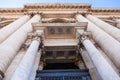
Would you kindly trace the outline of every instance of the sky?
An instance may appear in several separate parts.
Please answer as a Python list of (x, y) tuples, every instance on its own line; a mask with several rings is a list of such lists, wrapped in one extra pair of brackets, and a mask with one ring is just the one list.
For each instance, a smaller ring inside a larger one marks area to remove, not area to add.
[(29, 3), (88, 3), (92, 5), (92, 7), (97, 8), (120, 8), (120, 0), (0, 0), (0, 8), (23, 8), (24, 6), (24, 4)]

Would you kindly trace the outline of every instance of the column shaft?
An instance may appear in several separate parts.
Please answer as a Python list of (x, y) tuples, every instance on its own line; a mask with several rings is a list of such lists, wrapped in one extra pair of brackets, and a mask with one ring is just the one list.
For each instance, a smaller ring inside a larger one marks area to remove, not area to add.
[(0, 71), (2, 71), (4, 73), (14, 57), (17, 53), (17, 52), (20, 48), (22, 44), (23, 44), (27, 37), (27, 33), (32, 31), (32, 27), (31, 23), (38, 22), (40, 20), (40, 16), (39, 15), (35, 15), (34, 17), (25, 24), (19, 29), (15, 32), (6, 40), (0, 45), (0, 60), (1, 58), (0, 63)]
[(92, 80), (102, 80), (102, 79), (96, 68), (93, 63), (93, 62), (88, 54), (89, 53), (85, 50), (83, 50), (80, 52), (85, 64), (86, 64), (86, 68), (89, 69), (90, 77), (91, 75)]
[(27, 19), (30, 19), (30, 16), (26, 15), (24, 16), (19, 19), (18, 19), (15, 21), (6, 26), (1, 29), (0, 30), (0, 43), (1, 43), (6, 39), (14, 32), (19, 28), (25, 23), (29, 20)]
[(84, 40), (82, 43), (86, 49), (95, 66), (100, 75), (102, 79), (103, 80), (120, 80), (119, 74), (118, 76), (117, 74), (111, 66), (101, 54), (92, 43), (90, 40)]
[(18, 53), (13, 60), (8, 68), (5, 73), (5, 76), (3, 80), (11, 80), (11, 78), (17, 67), (22, 59), (26, 52), (27, 51), (19, 51)]
[(38, 70), (40, 61), (41, 55), (41, 53), (42, 55), (41, 50), (37, 53), (37, 57), (36, 57), (34, 65), (31, 72), (29, 76), (29, 80), (35, 80), (36, 74), (36, 70)]
[(33, 40), (25, 55), (21, 61), (19, 65), (13, 75), (11, 79), (12, 80), (30, 80), (29, 77), (30, 79), (30, 75), (34, 67), (36, 58), (37, 56), (39, 45), (40, 44), (39, 40)]
[(99, 27), (109, 34), (120, 42), (120, 29), (116, 28), (116, 27), (109, 24), (99, 19), (98, 18), (91, 15), (87, 15), (87, 19), (88, 19), (98, 26)]
[(88, 26), (87, 30), (91, 32), (92, 34), (92, 36), (95, 41), (102, 49), (113, 62), (117, 67), (117, 69), (118, 67), (120, 71), (120, 60), (119, 62), (120, 58), (120, 43), (112, 37), (106, 33), (98, 27), (86, 19), (81, 15), (77, 15), (76, 18), (79, 22), (88, 22)]

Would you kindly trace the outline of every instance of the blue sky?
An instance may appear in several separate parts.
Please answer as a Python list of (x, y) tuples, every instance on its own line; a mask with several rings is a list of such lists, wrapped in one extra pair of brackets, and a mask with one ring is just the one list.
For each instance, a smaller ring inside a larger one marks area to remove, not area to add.
[(24, 7), (24, 4), (29, 3), (87, 3), (92, 4), (92, 7), (99, 8), (120, 8), (120, 0), (1, 0), (0, 3), (0, 8), (19, 8)]

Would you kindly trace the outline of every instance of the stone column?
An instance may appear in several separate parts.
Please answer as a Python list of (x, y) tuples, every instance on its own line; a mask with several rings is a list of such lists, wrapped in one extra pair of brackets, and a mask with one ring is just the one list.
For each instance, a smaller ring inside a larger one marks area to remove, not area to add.
[(30, 77), (31, 72), (34, 72), (31, 70), (33, 70), (37, 56), (39, 46), (40, 42), (40, 41), (39, 37), (38, 39), (33, 40), (25, 55), (21, 61), (19, 65), (13, 75), (11, 79), (12, 80), (31, 80), (29, 79)]
[(15, 21), (6, 26), (1, 29), (0, 30), (0, 43), (1, 43), (6, 39), (19, 28), (30, 19), (30, 16), (28, 15), (26, 15), (24, 16), (19, 19), (18, 19)]
[(34, 17), (32, 18), (25, 24), (15, 32), (9, 37), (8, 38), (8, 39), (3, 42), (0, 46), (0, 54), (1, 52), (0, 56), (0, 60), (1, 58), (0, 63), (0, 70), (3, 74), (4, 73), (13, 59), (14, 57), (17, 53), (17, 52), (20, 48), (22, 44), (23, 44), (27, 37), (27, 33), (32, 31), (33, 29), (31, 23), (38, 22), (40, 20), (40, 16), (38, 15), (34, 15), (36, 16), (32, 16)]
[(76, 15), (76, 19), (80, 22), (88, 22), (88, 26), (87, 30), (91, 32), (92, 34), (92, 36), (95, 41), (102, 49), (113, 62), (117, 67), (120, 71), (120, 43), (112, 37), (98, 27), (85, 18), (81, 15), (77, 14), (79, 15)]
[(83, 50), (80, 50), (80, 53), (82, 57), (85, 64), (86, 64), (86, 68), (89, 69), (89, 73), (92, 79), (93, 80), (102, 80), (102, 79), (97, 70), (93, 63), (93, 62), (88, 54), (88, 53), (85, 49), (81, 49)]
[(40, 62), (41, 64), (40, 59), (42, 54), (41, 50), (37, 53), (37, 57), (36, 57), (34, 65), (31, 72), (29, 76), (29, 80), (35, 80), (36, 74), (36, 72), (39, 68)]
[(119, 74), (118, 76), (117, 74), (111, 66), (101, 54), (92, 43), (90, 40), (86, 39), (85, 39), (81, 41), (88, 53), (96, 68), (102, 79), (103, 80), (120, 80)]
[(26, 50), (22, 51), (23, 50), (20, 50), (11, 63), (5, 73), (5, 76), (3, 80), (11, 80), (11, 78), (17, 67), (22, 59), (26, 52)]
[(91, 15), (88, 15), (86, 16), (87, 18), (88, 19), (98, 26), (99, 27), (109, 34), (113, 37), (120, 42), (120, 29), (116, 28), (116, 27), (109, 24), (99, 19), (98, 18)]

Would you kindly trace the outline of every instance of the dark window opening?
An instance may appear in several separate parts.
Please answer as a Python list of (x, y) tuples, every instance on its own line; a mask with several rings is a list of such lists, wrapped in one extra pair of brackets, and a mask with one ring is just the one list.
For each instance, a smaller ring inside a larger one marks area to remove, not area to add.
[(73, 63), (48, 63), (44, 66), (44, 70), (51, 70), (64, 69), (78, 69), (80, 68)]

